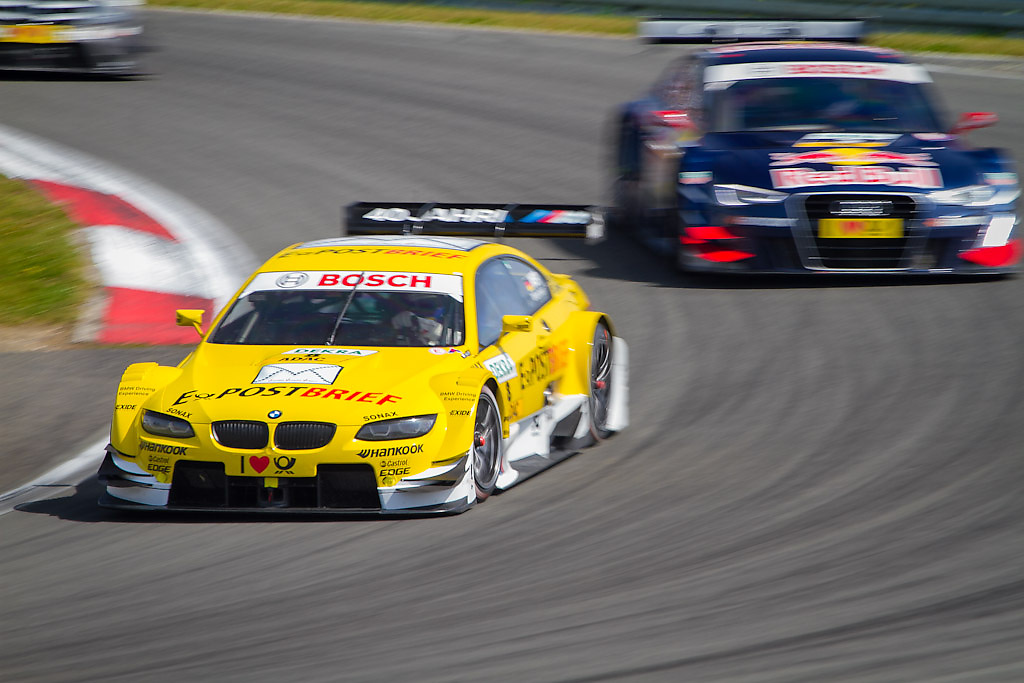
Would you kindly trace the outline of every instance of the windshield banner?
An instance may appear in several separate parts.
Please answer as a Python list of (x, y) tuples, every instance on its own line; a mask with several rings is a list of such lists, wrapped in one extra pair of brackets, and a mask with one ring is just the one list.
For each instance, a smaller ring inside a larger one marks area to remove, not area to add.
[(242, 293), (243, 297), (254, 291), (307, 290), (350, 290), (354, 287), (361, 291), (408, 291), (446, 294), (461, 302), (463, 298), (461, 275), (431, 273), (375, 271), (294, 271), (290, 272), (266, 272), (257, 274)]
[(776, 78), (825, 77), (856, 78), (895, 81), (907, 83), (924, 83), (931, 82), (931, 78), (923, 67), (914, 64), (867, 62), (834, 62), (808, 61), (806, 62), (769, 62), (726, 64), (709, 66), (705, 71), (704, 77), (705, 83), (732, 82), (743, 80)]

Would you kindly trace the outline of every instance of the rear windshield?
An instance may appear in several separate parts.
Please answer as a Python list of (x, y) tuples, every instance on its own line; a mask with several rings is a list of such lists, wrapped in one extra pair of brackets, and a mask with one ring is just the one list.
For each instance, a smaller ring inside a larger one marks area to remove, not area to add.
[(420, 346), (456, 346), (464, 343), (463, 304), (448, 294), (432, 292), (341, 290), (276, 290), (250, 292), (236, 301), (208, 340), (213, 344), (275, 345)]
[(825, 131), (924, 132), (940, 132), (942, 128), (921, 84), (876, 79), (815, 77), (811, 78), (767, 78), (710, 83), (707, 91), (710, 131), (715, 132), (788, 130)]

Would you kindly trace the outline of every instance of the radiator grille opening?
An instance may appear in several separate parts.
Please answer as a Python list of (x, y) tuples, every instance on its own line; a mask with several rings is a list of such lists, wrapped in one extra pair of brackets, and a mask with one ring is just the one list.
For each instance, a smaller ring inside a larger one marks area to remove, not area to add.
[(336, 431), (336, 424), (321, 422), (283, 422), (276, 426), (274, 436), (275, 445), (279, 448), (289, 450), (304, 450), (322, 448), (330, 442)]
[(380, 501), (374, 471), (370, 465), (354, 464), (319, 465), (318, 472), (320, 506), (328, 508), (363, 509), (380, 509)]
[[(811, 237), (822, 267), (838, 269), (894, 269), (911, 267), (913, 258), (914, 230), (918, 212), (916, 203), (912, 196), (892, 194), (818, 194), (810, 195), (805, 199), (804, 209), (810, 224)], [(894, 219), (903, 220), (902, 236), (890, 238), (819, 238), (819, 221), (826, 219)]]
[(251, 449), (261, 449), (266, 447), (269, 439), (269, 430), (266, 423), (255, 421), (233, 420), (231, 421), (217, 421), (212, 423), (213, 436), (221, 445), (232, 448)]
[(224, 507), (228, 502), (227, 481), (222, 463), (191, 461), (180, 460), (175, 465), (168, 505), (182, 507)]

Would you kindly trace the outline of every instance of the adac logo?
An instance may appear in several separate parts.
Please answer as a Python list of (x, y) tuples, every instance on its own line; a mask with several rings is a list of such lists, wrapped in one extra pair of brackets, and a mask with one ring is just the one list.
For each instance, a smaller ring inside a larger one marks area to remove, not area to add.
[(875, 149), (845, 147), (837, 148), (792, 152), (771, 153), (772, 166), (790, 166), (807, 163), (828, 164), (835, 166), (865, 166), (883, 164), (896, 164), (914, 166), (938, 166), (928, 153), (902, 153)]

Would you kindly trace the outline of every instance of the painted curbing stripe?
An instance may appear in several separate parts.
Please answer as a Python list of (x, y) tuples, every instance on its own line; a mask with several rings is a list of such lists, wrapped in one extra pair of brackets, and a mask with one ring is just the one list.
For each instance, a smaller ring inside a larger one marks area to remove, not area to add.
[(109, 344), (126, 344), (135, 343), (144, 338), (149, 344), (195, 344), (200, 340), (196, 332), (192, 327), (180, 327), (173, 325), (169, 313), (179, 309), (204, 309), (209, 313), (213, 304), (210, 299), (173, 294), (167, 294), (112, 287), (107, 289), (107, 304), (103, 316), (104, 324), (97, 337), (97, 342)]
[[(91, 247), (93, 264), (99, 272), (101, 280), (104, 286), (200, 297), (213, 300), (216, 293), (203, 286), (202, 274), (189, 262), (187, 249), (179, 242), (166, 240), (144, 232), (139, 232), (117, 225), (93, 225), (83, 228), (83, 233)], [(174, 320), (169, 317), (165, 323)]]
[(43, 180), (32, 180), (31, 183), (41, 190), (50, 200), (62, 206), (72, 219), (84, 226), (103, 225), (117, 225), (136, 231), (148, 233), (170, 240), (175, 240), (174, 236), (163, 226), (156, 222), (149, 216), (119, 197), (91, 190)]

